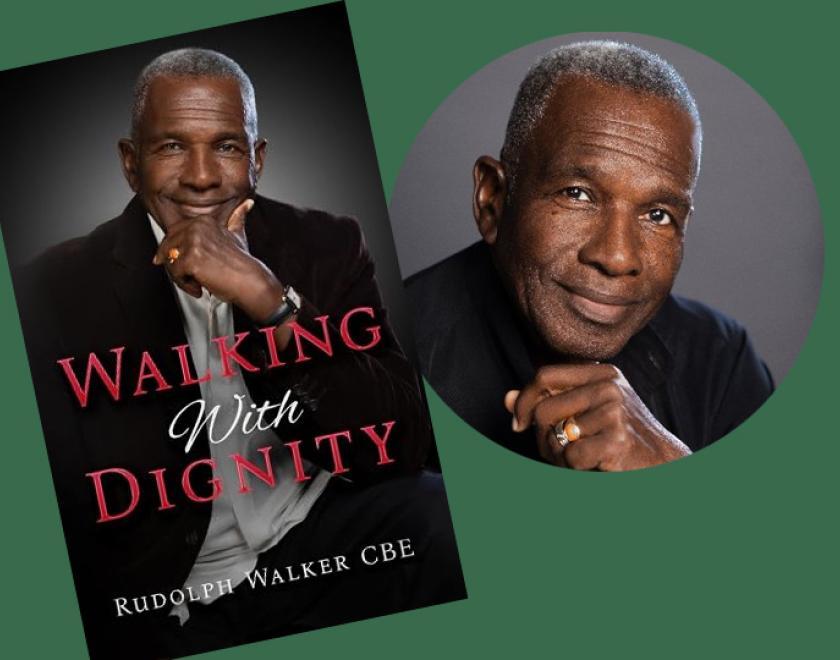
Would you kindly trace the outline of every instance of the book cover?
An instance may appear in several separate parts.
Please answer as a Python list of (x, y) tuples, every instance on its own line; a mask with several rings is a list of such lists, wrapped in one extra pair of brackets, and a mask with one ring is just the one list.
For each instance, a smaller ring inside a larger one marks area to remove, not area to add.
[[(466, 595), (425, 400), (413, 364), (401, 287), (345, 6), (334, 4), (3, 72), (8, 100), (2, 111), (7, 125), (19, 126), (9, 145), (16, 157), (5, 162), (3, 233), (90, 657), (178, 657), (462, 598)], [(31, 192), (34, 172), (41, 178), (38, 195)]]

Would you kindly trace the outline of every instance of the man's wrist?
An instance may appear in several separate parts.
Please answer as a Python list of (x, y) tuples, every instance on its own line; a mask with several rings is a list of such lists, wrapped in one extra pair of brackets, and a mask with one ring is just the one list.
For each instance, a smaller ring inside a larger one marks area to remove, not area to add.
[(672, 434), (668, 433), (664, 440), (663, 463), (671, 462), (678, 459), (691, 455), (692, 453), (689, 447), (678, 438)]
[(297, 315), (301, 306), (301, 299), (299, 295), (290, 285), (285, 285), (283, 289), (280, 302), (262, 323), (263, 327), (275, 327), (285, 323)]

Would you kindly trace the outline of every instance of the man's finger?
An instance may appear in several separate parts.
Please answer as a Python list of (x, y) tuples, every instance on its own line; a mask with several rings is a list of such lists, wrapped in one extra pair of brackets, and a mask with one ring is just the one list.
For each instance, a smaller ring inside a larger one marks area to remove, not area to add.
[(228, 219), (226, 227), (231, 233), (238, 233), (244, 226), (246, 217), (248, 213), (253, 207), (255, 203), (253, 199), (246, 199), (235, 208)]
[(173, 282), (181, 289), (189, 295), (200, 300), (203, 294), (202, 286), (194, 279), (182, 278), (173, 278)]
[[(182, 241), (183, 229), (187, 225), (184, 223), (179, 223), (170, 227), (161, 241), (152, 260), (154, 265), (163, 265), (167, 263), (172, 256), (177, 260), (183, 255), (183, 245), (179, 245)], [(178, 250), (177, 253), (171, 251)]]
[(602, 433), (592, 436), (588, 436), (568, 445), (564, 451), (564, 458), (567, 467), (578, 470), (591, 470), (600, 469), (605, 461), (610, 457), (613, 450), (612, 442), (609, 433)]
[(153, 259), (154, 265), (161, 265), (168, 264), (171, 258), (177, 261), (185, 256), (195, 242), (195, 235), (209, 234), (214, 231), (223, 231), (210, 216), (200, 216), (193, 218), (180, 220), (169, 225), (164, 236), (159, 245)]
[(169, 261), (164, 263), (164, 267), (173, 283), (189, 295), (200, 299), (203, 293), (201, 284), (194, 271), (194, 265), (188, 254), (181, 254), (176, 260), (170, 263)]
[[(615, 387), (604, 381), (596, 381), (566, 391), (560, 394), (544, 398), (536, 404), (532, 416), (537, 436), (553, 434), (555, 425), (564, 419), (575, 416), (579, 426), (584, 432), (583, 422), (584, 418), (583, 414), (603, 407), (606, 402), (615, 400), (621, 395)], [(592, 429), (593, 434), (598, 431)]]
[(611, 413), (615, 407), (608, 401), (604, 404), (590, 409), (582, 413), (575, 415), (575, 421), (580, 431), (580, 438), (579, 442), (586, 438), (590, 438), (609, 430), (614, 427), (614, 418)]
[(153, 264), (160, 265), (167, 263), (168, 250), (174, 247), (178, 247), (182, 240), (183, 235), (187, 232), (194, 220), (195, 219), (181, 219), (172, 223), (164, 230), (165, 234), (155, 253), (153, 260)]
[(537, 404), (543, 399), (589, 383), (610, 380), (616, 377), (621, 372), (615, 367), (609, 364), (590, 363), (586, 364), (554, 365), (541, 368), (533, 381), (523, 388), (515, 402), (513, 426), (515, 431), (522, 431), (530, 427), (533, 421), (533, 411)]
[(613, 457), (615, 450), (614, 440), (616, 428), (614, 412), (616, 408), (608, 399), (605, 403), (575, 416), (575, 421), (580, 431), (581, 435), (578, 440), (567, 445), (563, 453), (566, 466), (573, 469), (584, 470), (602, 469), (604, 462)]
[(566, 466), (562, 448), (559, 443), (556, 437), (542, 435), (537, 437), (537, 444), (539, 455), (547, 462), (562, 467)]
[(516, 401), (520, 393), (520, 390), (511, 390), (506, 393), (504, 400), (504, 404), (506, 409), (509, 413), (513, 413)]
[(153, 258), (153, 265), (163, 265), (171, 262), (177, 261), (183, 254), (182, 250), (175, 246), (174, 242), (163, 240), (159, 246)]

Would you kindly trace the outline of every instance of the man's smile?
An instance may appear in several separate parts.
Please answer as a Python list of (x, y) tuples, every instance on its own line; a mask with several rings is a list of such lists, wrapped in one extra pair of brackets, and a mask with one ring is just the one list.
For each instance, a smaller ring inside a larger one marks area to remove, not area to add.
[(558, 282), (565, 295), (570, 307), (581, 317), (591, 322), (608, 325), (617, 324), (626, 318), (640, 301), (629, 297), (613, 294), (578, 285), (569, 285)]
[(203, 215), (212, 215), (219, 211), (223, 206), (231, 201), (230, 199), (214, 200), (200, 200), (178, 199), (170, 198), (170, 202), (178, 209), (180, 215), (184, 217), (193, 217)]

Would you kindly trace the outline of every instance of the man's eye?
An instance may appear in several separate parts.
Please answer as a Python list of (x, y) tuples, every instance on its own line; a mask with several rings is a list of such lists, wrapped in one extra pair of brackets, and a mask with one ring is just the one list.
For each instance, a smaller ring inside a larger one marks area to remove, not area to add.
[(580, 201), (592, 201), (591, 196), (583, 189), (579, 187), (569, 187), (562, 190), (560, 193), (569, 198)]
[(238, 147), (232, 143), (221, 143), (217, 146), (217, 150), (222, 153), (232, 153), (238, 151)]
[(162, 145), (161, 148), (162, 151), (181, 151), (181, 145), (176, 142), (167, 142)]
[(655, 224), (660, 226), (664, 226), (672, 224), (674, 220), (671, 214), (665, 210), (660, 208), (656, 208), (649, 211), (646, 215), (649, 220)]

